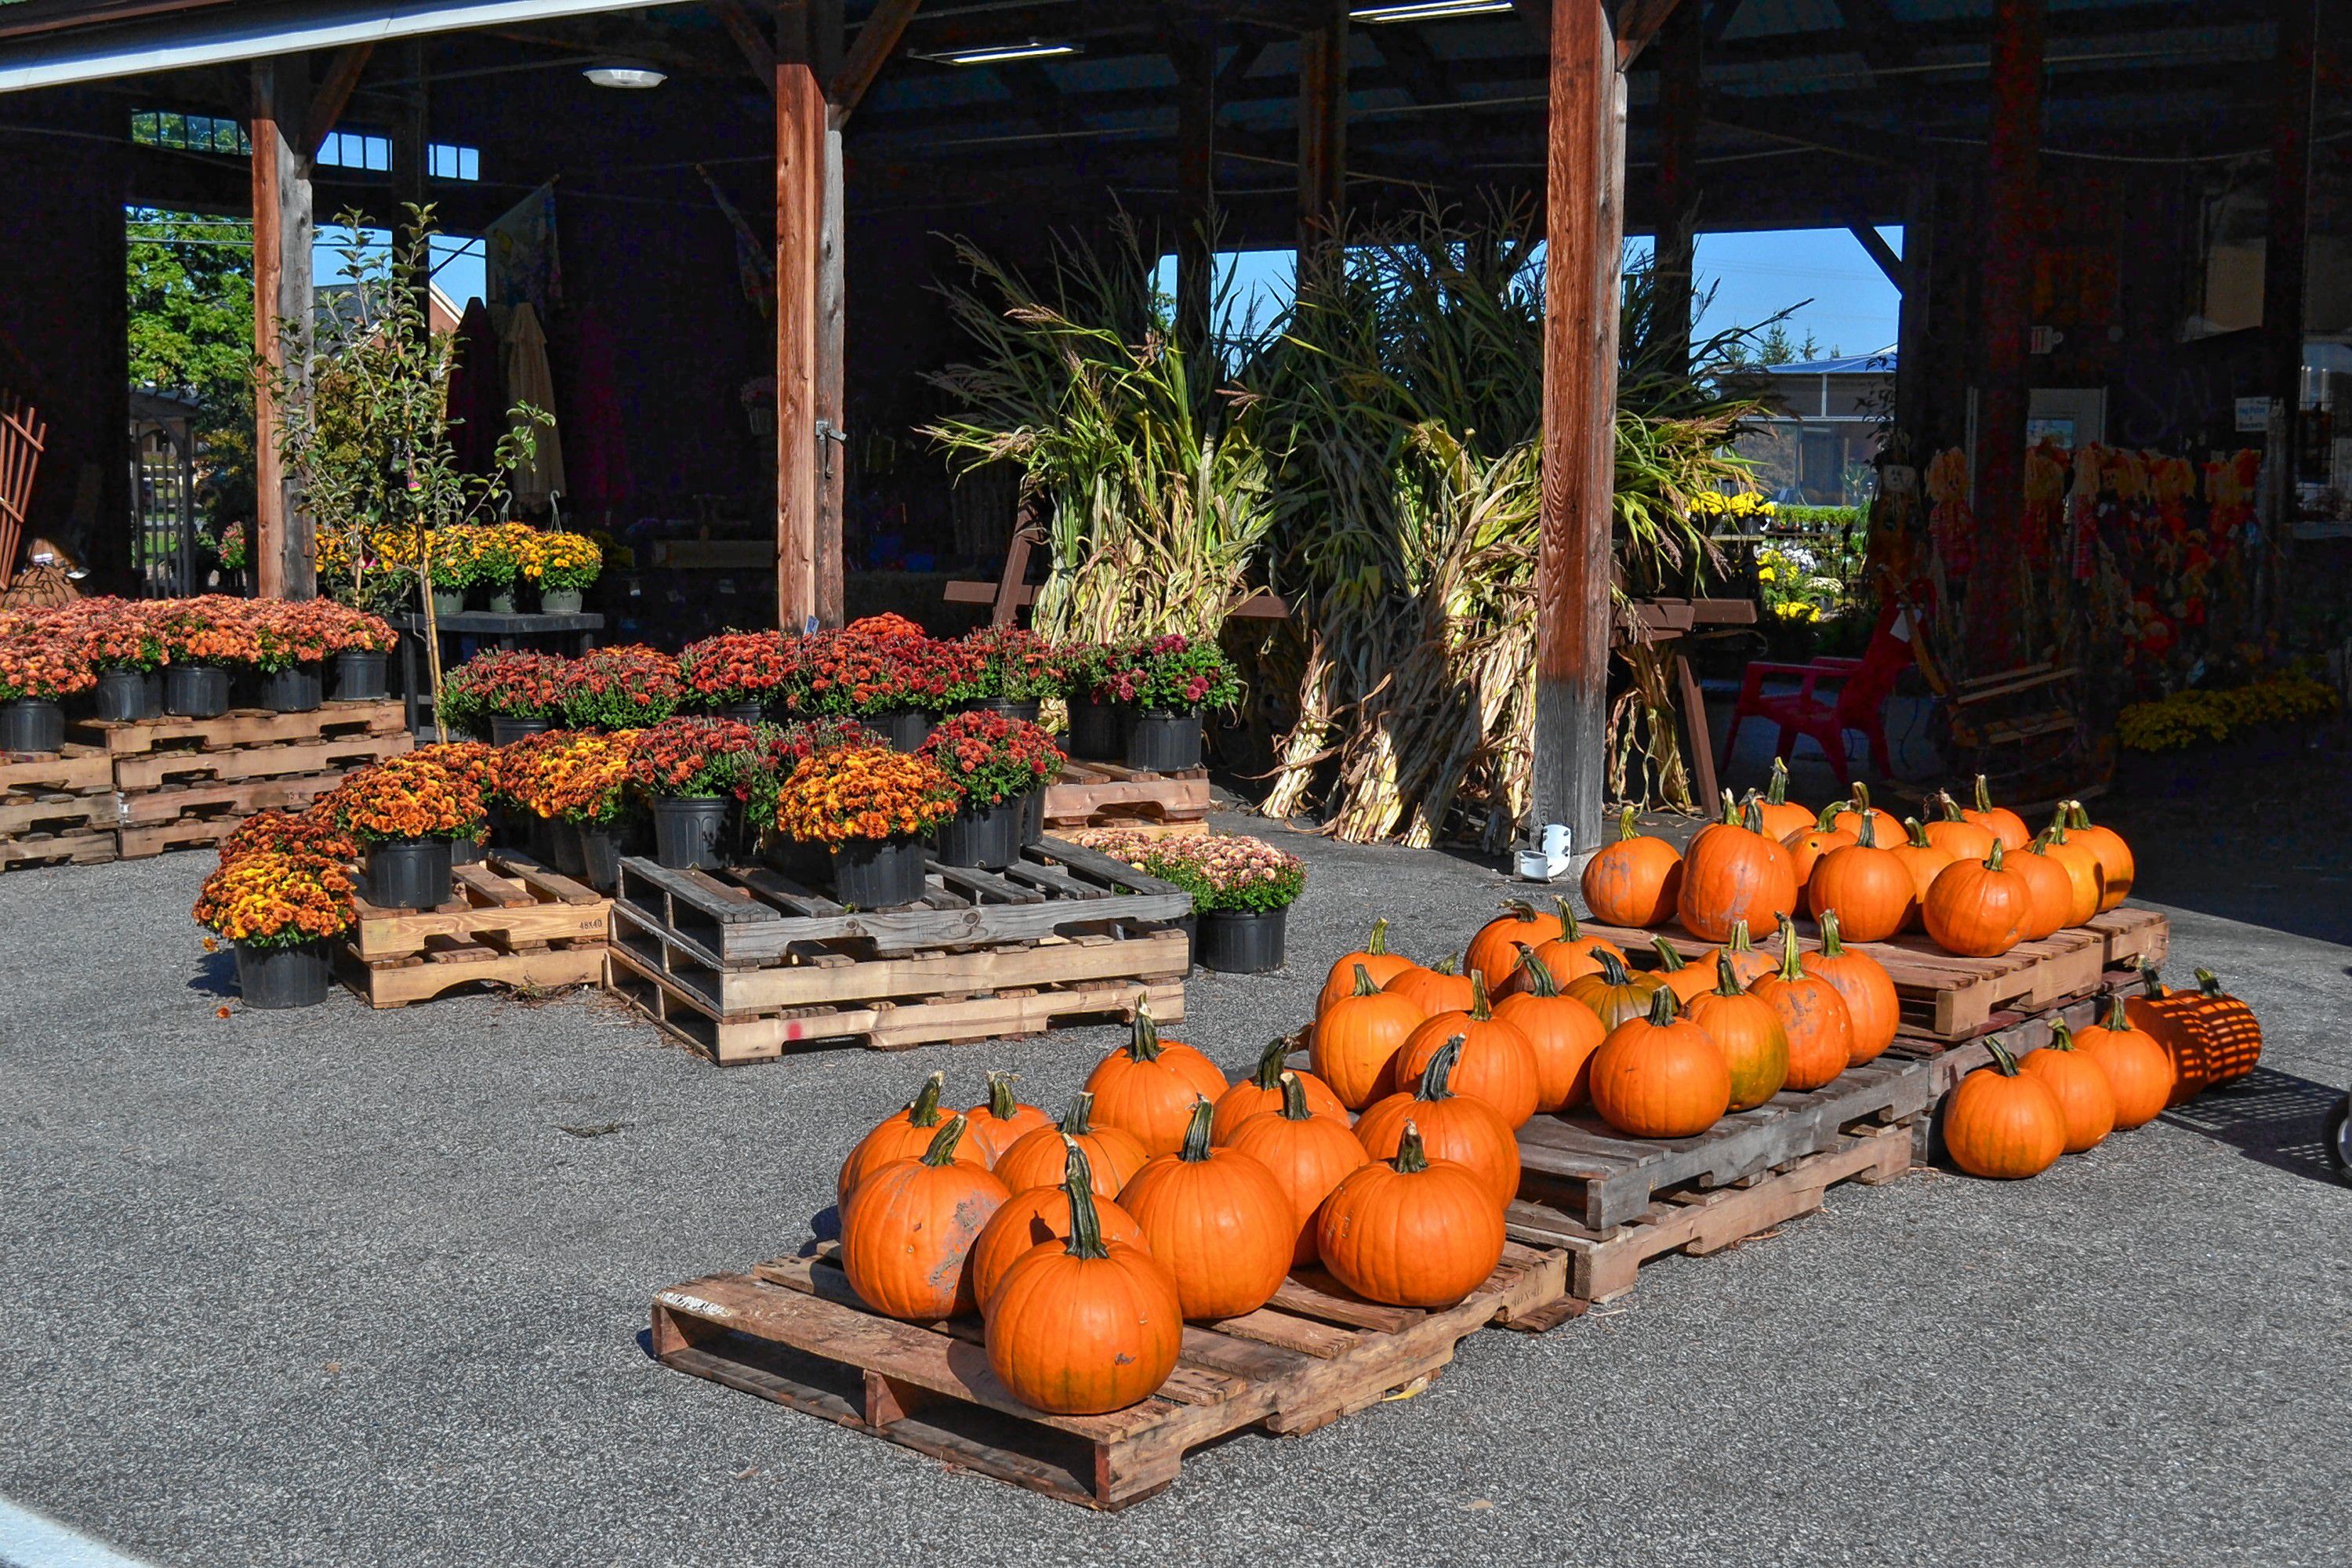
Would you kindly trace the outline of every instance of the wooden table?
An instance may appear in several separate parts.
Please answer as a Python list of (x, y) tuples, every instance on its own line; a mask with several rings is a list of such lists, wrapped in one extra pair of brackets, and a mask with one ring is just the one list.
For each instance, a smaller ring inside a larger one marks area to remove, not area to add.
[[(1751, 599), (1696, 599), (1664, 597), (1636, 601), (1633, 607), (1638, 628), (1636, 636), (1620, 632), (1616, 641), (1621, 647), (1635, 642), (1653, 645), (1753, 626), (1760, 620), (1757, 604)], [(1711, 810), (1719, 790), (1704, 696), (1685, 654), (1677, 649), (1675, 659), (1676, 687), (1683, 709), (1694, 795), (1702, 810)]]
[[(505, 614), (467, 611), (435, 617), (446, 660), (451, 638), (470, 637), (488, 642), (502, 650), (511, 650), (525, 643), (568, 640), (571, 646), (555, 649), (576, 656), (590, 650), (605, 623), (602, 614)], [(416, 668), (418, 646), (425, 631), (424, 616), (412, 613), (388, 617), (401, 634), (402, 671), (406, 725), (414, 731), (428, 701), (421, 700)]]

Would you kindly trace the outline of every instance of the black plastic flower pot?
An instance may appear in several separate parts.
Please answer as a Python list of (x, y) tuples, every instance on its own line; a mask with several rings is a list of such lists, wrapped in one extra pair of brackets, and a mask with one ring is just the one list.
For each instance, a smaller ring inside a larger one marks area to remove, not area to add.
[(919, 748), (933, 728), (932, 715), (918, 710), (898, 710), (868, 717), (862, 721), (885, 739), (892, 749), (910, 753)]
[(765, 710), (763, 704), (755, 700), (724, 704), (715, 710), (716, 717), (754, 726), (765, 721)]
[(491, 719), (491, 741), (494, 745), (505, 746), (528, 736), (547, 732), (551, 727), (551, 721), (542, 718), (510, 718), (494, 715)]
[(318, 665), (299, 664), (278, 671), (265, 672), (260, 678), (257, 694), (260, 706), (278, 713), (299, 713), (316, 711), (324, 701), (323, 679)]
[(0, 706), (0, 752), (58, 752), (63, 746), (65, 729), (63, 709), (57, 702), (37, 699), (22, 699)]
[(821, 889), (829, 884), (833, 877), (832, 857), (824, 844), (797, 840), (779, 832), (770, 834), (760, 848), (761, 860), (772, 870), (808, 889)]
[(160, 717), (163, 710), (163, 678), (160, 671), (142, 671), (128, 668), (110, 668), (100, 672), (92, 693), (93, 718), (102, 722), (134, 722)]
[(1021, 797), (1024, 805), (1022, 833), (1022, 842), (1024, 846), (1036, 843), (1045, 836), (1045, 789), (1041, 787), (1031, 791)]
[(581, 826), (577, 832), (582, 867), (581, 877), (592, 888), (601, 892), (610, 892), (618, 887), (619, 862), (628, 852), (625, 830), (622, 827)]
[(1008, 719), (1015, 719), (1033, 723), (1038, 722), (1042, 704), (1036, 700), (1017, 700), (998, 697), (985, 699), (971, 704), (971, 710), (999, 713)]
[(1070, 755), (1083, 760), (1111, 761), (1124, 756), (1126, 742), (1126, 724), (1133, 710), (1122, 704), (1099, 702), (1087, 699), (1072, 698), (1068, 704), (1069, 724), (1066, 747)]
[(718, 869), (726, 866), (725, 841), (732, 801), (726, 796), (657, 798), (652, 803), (656, 864), (670, 869)]
[(229, 673), (220, 667), (173, 665), (164, 669), (163, 710), (174, 716), (200, 719), (219, 717), (229, 710), (231, 696)]
[(1024, 795), (974, 808), (970, 803), (937, 829), (937, 854), (941, 862), (957, 867), (998, 869), (1015, 864), (1021, 858), (1029, 797)]
[(485, 857), (484, 839), (488, 831), (486, 826), (482, 831), (484, 837), (452, 839), (448, 841), (451, 848), (451, 861), (453, 866), (481, 863)]
[(389, 841), (370, 845), (367, 855), (366, 876), (368, 901), (382, 909), (429, 910), (451, 900), (453, 889), (451, 872), (454, 858), (450, 839), (433, 837)]
[(1202, 755), (1202, 719), (1198, 709), (1183, 713), (1154, 710), (1137, 712), (1128, 731), (1125, 749), (1126, 765), (1139, 771), (1170, 773), (1200, 767)]
[(257, 947), (241, 942), (234, 945), (239, 986), (245, 1006), (258, 1010), (285, 1010), (320, 1005), (325, 1002), (333, 977), (331, 944), (322, 940), (283, 946)]
[(362, 650), (346, 650), (336, 656), (333, 700), (339, 701), (383, 700), (388, 697), (388, 653)]
[(884, 840), (852, 839), (833, 851), (832, 868), (835, 896), (843, 904), (866, 910), (893, 908), (917, 901), (925, 893), (925, 847), (919, 839), (907, 837)]
[(551, 864), (559, 874), (577, 879), (585, 879), (587, 869), (580, 828), (572, 823), (551, 819), (542, 822), (543, 841), (547, 853), (541, 858), (543, 863)]
[(1194, 945), (1195, 962), (1202, 967), (1218, 973), (1254, 974), (1274, 972), (1284, 967), (1287, 908), (1265, 912), (1211, 911), (1200, 914)]

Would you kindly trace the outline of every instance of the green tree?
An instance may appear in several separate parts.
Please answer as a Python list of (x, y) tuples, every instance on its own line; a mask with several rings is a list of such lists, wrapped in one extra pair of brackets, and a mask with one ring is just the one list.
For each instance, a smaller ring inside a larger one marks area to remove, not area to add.
[(126, 211), (129, 367), (131, 382), (188, 397), (198, 405), (195, 430), (201, 451), (200, 496), (212, 526), (251, 515), (255, 437), (253, 361), (254, 308), (250, 225), (243, 221), (135, 207)]

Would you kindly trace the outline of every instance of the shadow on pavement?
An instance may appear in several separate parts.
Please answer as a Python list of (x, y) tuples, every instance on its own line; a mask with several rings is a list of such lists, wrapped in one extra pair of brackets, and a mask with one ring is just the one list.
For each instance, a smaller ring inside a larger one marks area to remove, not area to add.
[(2322, 1145), (2326, 1118), (2346, 1093), (2343, 1086), (2324, 1084), (2267, 1068), (2261, 1068), (2232, 1084), (2210, 1090), (2187, 1104), (2165, 1113), (2161, 1120), (2235, 1148), (2255, 1162), (2312, 1180), (2336, 1184), (2336, 1178)]
[(240, 995), (234, 952), (225, 947), (221, 952), (203, 954), (198, 973), (190, 978), (187, 988), (201, 994), (234, 1001)]

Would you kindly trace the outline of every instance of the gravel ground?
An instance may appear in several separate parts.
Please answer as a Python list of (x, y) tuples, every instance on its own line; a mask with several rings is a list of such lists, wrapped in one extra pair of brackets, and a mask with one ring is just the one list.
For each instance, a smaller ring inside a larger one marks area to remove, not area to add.
[[(2331, 1182), (2316, 1151), (2319, 1116), (2352, 1076), (2352, 1047), (2335, 1023), (2352, 949), (2189, 910), (2210, 860), (2147, 889), (2176, 909), (2176, 952), (2216, 966), (2263, 1011), (2270, 1049), (2256, 1079), (2025, 1184), (1996, 1186), (1937, 1173), (1833, 1192), (1826, 1213), (1718, 1257), (1654, 1264), (1631, 1296), (1540, 1338), (1480, 1332), (1433, 1387), (1297, 1440), (1246, 1434), (1192, 1456), (1170, 1493), (1108, 1519), (1014, 1490), (656, 1365), (641, 1345), (652, 1290), (799, 1246), (855, 1136), (939, 1067), (968, 1104), (988, 1067), (1017, 1068), (1030, 1099), (1057, 1105), (1117, 1036), (1102, 1028), (993, 1047), (813, 1055), (720, 1073), (590, 999), (532, 1007), (481, 997), (374, 1015), (344, 995), (310, 1014), (230, 1014), (226, 959), (204, 955), (184, 913), (211, 858), (187, 856), (2, 879), (0, 1243), (0, 1494), (162, 1563), (736, 1563), (742, 1562), (1190, 1562), (1976, 1563), (2341, 1563), (2351, 1518), (2340, 1456), (2352, 1419), (2352, 1191)], [(1182, 1034), (1233, 1068), (1302, 1016), (1324, 967), (1381, 910), (1415, 951), (1457, 948), (1494, 901), (1496, 878), (1462, 858), (1299, 842), (1314, 867), (1285, 974), (1198, 979)]]

